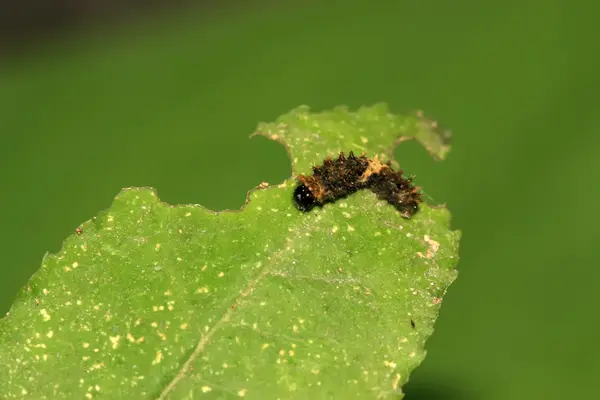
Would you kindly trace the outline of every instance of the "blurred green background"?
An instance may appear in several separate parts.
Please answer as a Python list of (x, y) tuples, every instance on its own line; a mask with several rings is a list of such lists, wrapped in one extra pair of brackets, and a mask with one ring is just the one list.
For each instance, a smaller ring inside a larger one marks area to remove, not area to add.
[(1, 228), (0, 311), (6, 312), (17, 291), (38, 267), (45, 251), (57, 252), (62, 242), (81, 223), (107, 207), (122, 186), (155, 186), (162, 200), (171, 203), (198, 203), (216, 210), (240, 208), (248, 190), (262, 181), (278, 183), (291, 175), (290, 163), (282, 146), (262, 138), (248, 139), (259, 121), (269, 121), (303, 103), (319, 111), (342, 103), (353, 107), (385, 100), (396, 114), (420, 109), (454, 132), (453, 148), (448, 160), (436, 164), (416, 142), (403, 143), (396, 151), (398, 161), (424, 188), (433, 203), (446, 202), (453, 214), (453, 228), (463, 230), (459, 278), (449, 290), (424, 363), (415, 371), (406, 389), (408, 399), (594, 399), (600, 367), (598, 292), (600, 288), (599, 226), (597, 216), (600, 137), (600, 30), (596, 27), (600, 6), (592, 2), (559, 0), (485, 2), (473, 1), (306, 1), (300, 3), (267, 1), (202, 7), (129, 21), (39, 45), (17, 57), (5, 58), (0, 74), (0, 212)]

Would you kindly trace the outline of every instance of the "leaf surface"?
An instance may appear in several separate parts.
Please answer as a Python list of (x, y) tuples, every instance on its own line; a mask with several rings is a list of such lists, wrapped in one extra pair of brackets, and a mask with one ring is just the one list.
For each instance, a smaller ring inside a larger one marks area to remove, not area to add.
[[(296, 182), (293, 178), (275, 186), (261, 187), (250, 192), (247, 204), (239, 211), (213, 212), (197, 205), (172, 206), (160, 201), (152, 188), (131, 188), (121, 191), (109, 209), (81, 225), (79, 231), (66, 239), (59, 253), (45, 256), (40, 269), (20, 292), (8, 315), (0, 321), (0, 398), (68, 399), (91, 398), (136, 399), (248, 398), (252, 399), (401, 398), (401, 387), (425, 356), (424, 343), (431, 334), (444, 293), (455, 277), (460, 232), (449, 230), (450, 213), (444, 208), (425, 206), (410, 220), (402, 219), (394, 208), (365, 190), (306, 214), (295, 210), (291, 198)], [(260, 124), (256, 133), (282, 142), (289, 151), (295, 173), (310, 173), (310, 167), (327, 156), (350, 150), (388, 160), (395, 144), (412, 136), (421, 141), (435, 157), (443, 158), (448, 150), (447, 137), (436, 132), (435, 123), (416, 116), (394, 116), (381, 104), (351, 112), (342, 107), (317, 114), (302, 106), (268, 124)]]

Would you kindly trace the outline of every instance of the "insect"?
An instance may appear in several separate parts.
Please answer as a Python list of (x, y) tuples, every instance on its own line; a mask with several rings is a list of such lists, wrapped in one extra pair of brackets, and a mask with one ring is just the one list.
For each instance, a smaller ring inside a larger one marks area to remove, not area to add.
[(421, 194), (418, 187), (412, 186), (412, 177), (404, 178), (401, 171), (394, 171), (391, 166), (391, 162), (383, 163), (376, 157), (372, 159), (367, 158), (364, 154), (357, 157), (351, 151), (347, 158), (342, 151), (337, 159), (326, 158), (321, 166), (314, 166), (312, 175), (298, 175), (299, 185), (293, 193), (293, 198), (296, 208), (301, 211), (306, 212), (314, 208), (347, 196), (359, 190), (368, 189), (375, 193), (377, 197), (388, 202), (396, 208), (404, 218), (410, 218), (419, 210), (418, 205), (421, 201)]

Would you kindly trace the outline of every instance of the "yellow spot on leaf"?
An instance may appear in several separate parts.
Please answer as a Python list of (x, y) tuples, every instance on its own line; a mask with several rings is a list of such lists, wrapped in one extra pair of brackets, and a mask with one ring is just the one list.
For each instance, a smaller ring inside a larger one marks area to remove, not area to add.
[(163, 355), (161, 351), (157, 351), (156, 356), (155, 354), (155, 359), (152, 361), (152, 365), (155, 365), (161, 362), (163, 357)]
[(40, 313), (45, 321), (49, 321), (51, 319), (50, 315), (47, 311), (46, 309), (42, 309), (41, 308)]
[(119, 335), (115, 336), (109, 336), (109, 338), (112, 344), (112, 348), (115, 349), (118, 347), (118, 344), (121, 338), (121, 336)]
[(395, 391), (398, 387), (398, 384), (400, 380), (401, 376), (400, 374), (396, 374), (394, 379), (392, 383), (392, 387)]
[(104, 367), (106, 365), (103, 362), (101, 363), (97, 363), (92, 365), (88, 370), (89, 371), (91, 371), (99, 369)]

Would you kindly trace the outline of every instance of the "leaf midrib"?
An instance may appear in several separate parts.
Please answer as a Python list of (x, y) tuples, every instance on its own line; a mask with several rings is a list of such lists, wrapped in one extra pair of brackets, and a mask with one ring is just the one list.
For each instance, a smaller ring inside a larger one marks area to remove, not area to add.
[[(202, 334), (193, 351), (176, 374), (175, 376), (163, 390), (157, 398), (157, 400), (165, 400), (169, 394), (184, 377), (192, 364), (204, 351), (206, 347), (213, 335), (229, 322), (234, 311), (238, 311), (245, 305), (240, 299), (249, 297), (252, 293), (257, 285), (268, 275), (272, 272), (272, 266), (287, 252), (292, 248), (291, 242), (297, 230), (292, 230), (290, 235), (283, 241), (286, 245), (272, 256), (259, 272), (239, 294), (235, 300), (235, 307), (228, 307), (221, 317), (206, 334)], [(309, 224), (305, 232), (309, 233), (315, 230), (317, 224)]]

